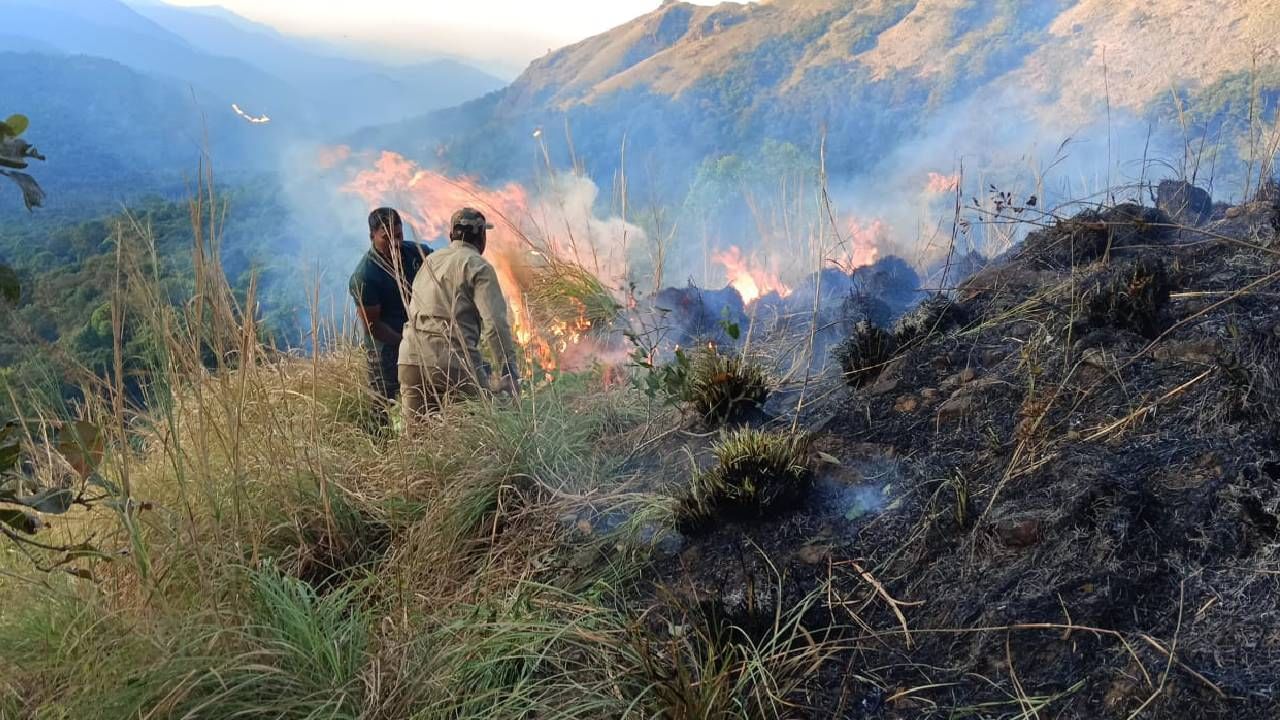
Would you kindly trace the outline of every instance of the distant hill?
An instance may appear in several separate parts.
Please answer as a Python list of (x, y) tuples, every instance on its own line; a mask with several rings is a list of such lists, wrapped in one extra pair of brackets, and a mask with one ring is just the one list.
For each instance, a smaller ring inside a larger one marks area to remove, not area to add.
[(181, 8), (160, 4), (131, 6), (117, 0), (0, 0), (6, 27), (0, 35), (0, 50), (56, 52), (90, 55), (116, 61), (143, 73), (162, 76), (190, 87), (200, 99), (218, 99), (217, 111), (230, 111), (222, 101), (235, 102), (252, 114), (265, 114), (293, 128), (293, 132), (321, 136), (400, 119), (457, 104), (503, 86), (502, 80), (449, 59), (407, 67), (396, 67), (324, 54), (325, 46), (296, 40), (222, 10), (207, 8)]
[[(324, 44), (295, 39), (217, 8), (177, 8), (157, 3), (133, 7), (117, 0), (0, 0), (0, 69), (0, 96), (7, 105), (0, 112), (23, 112), (33, 120), (29, 139), (50, 158), (32, 169), (48, 193), (46, 214), (76, 208), (96, 214), (129, 198), (181, 189), (196, 171), (204, 148), (211, 151), (215, 167), (224, 180), (281, 169), (283, 153), (298, 143), (325, 143), (365, 126), (393, 122), (475, 98), (502, 86), (499, 79), (451, 60), (432, 61), (410, 67), (394, 67), (328, 54)], [(249, 114), (270, 116), (270, 123), (252, 124), (232, 112), (234, 102)], [(0, 214), (15, 210), (9, 193), (0, 194)]]
[[(120, 201), (146, 193), (182, 190), (198, 168), (205, 143), (229, 175), (271, 169), (274, 161), (266, 150), (287, 135), (284, 127), (268, 125), (251, 126), (232, 114), (208, 113), (203, 117), (188, 88), (178, 82), (141, 73), (117, 62), (93, 57), (0, 52), (0, 96), (14, 104), (5, 111), (21, 111), (32, 120), (28, 138), (49, 159), (33, 164), (33, 172), (48, 192), (46, 214), (70, 208), (92, 207), (96, 211), (119, 207)], [(0, 212), (22, 210), (18, 196), (5, 187), (0, 195)]]
[[(163, 77), (187, 87), (206, 105), (214, 98), (236, 101), (249, 108), (270, 108), (274, 116), (310, 127), (315, 120), (306, 107), (303, 97), (284, 81), (247, 62), (235, 58), (210, 55), (200, 51), (180, 37), (115, 0), (62, 0), (52, 3), (41, 0), (0, 0), (0, 12), (5, 18), (6, 28), (20, 39), (18, 50), (34, 41), (72, 55), (82, 54), (116, 61), (141, 73)], [(60, 93), (64, 88), (47, 83), (44, 92)], [(0, 44), (0, 50), (14, 49), (14, 45)]]
[(473, 67), (448, 59), (435, 59), (409, 66), (390, 66), (343, 56), (341, 51), (322, 42), (289, 37), (268, 26), (255, 23), (219, 7), (178, 7), (157, 3), (137, 3), (135, 11), (182, 38), (201, 51), (216, 56), (234, 57), (266, 70), (287, 82), (332, 120), (350, 128), (380, 124), (456, 105), (504, 86), (506, 82)]
[(491, 178), (528, 172), (532, 131), (540, 126), (557, 162), (569, 157), (563, 128), (569, 123), (576, 154), (598, 178), (615, 172), (625, 137), (629, 157), (658, 169), (669, 180), (688, 176), (704, 158), (755, 149), (771, 139), (794, 143), (815, 155), (824, 131), (832, 173), (857, 173), (888, 157), (908, 139), (955, 117), (961, 102), (993, 142), (1008, 141), (1007, 131), (1036, 122), (1064, 134), (1043, 140), (1054, 143), (1084, 124), (1101, 119), (1108, 101), (1114, 113), (1156, 117), (1178, 133), (1171, 98), (1175, 93), (1198, 123), (1246, 113), (1251, 86), (1273, 107), (1280, 87), (1280, 46), (1275, 41), (1280, 5), (1276, 0), (1208, 0), (1191, 4), (1129, 0), (1044, 0), (1028, 3), (951, 0), (771, 0), (711, 7), (672, 2), (615, 29), (544, 56), (495, 98), (367, 133), (364, 143), (400, 150), (427, 162), (439, 151), (455, 169)]

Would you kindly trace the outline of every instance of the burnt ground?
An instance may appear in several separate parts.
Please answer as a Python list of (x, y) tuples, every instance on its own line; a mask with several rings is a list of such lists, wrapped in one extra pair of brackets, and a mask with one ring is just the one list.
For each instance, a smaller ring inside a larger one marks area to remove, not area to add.
[[(896, 324), (896, 353), (860, 383), (806, 407), (799, 424), (815, 434), (815, 488), (803, 508), (751, 525), (726, 524), (671, 548), (657, 561), (661, 584), (742, 627), (764, 632), (776, 613), (817, 592), (803, 625), (815, 638), (834, 633), (843, 649), (792, 696), (797, 717), (901, 718), (940, 717), (1195, 718), (1271, 718), (1280, 715), (1280, 316), (1280, 208), (1260, 201), (1198, 228), (1177, 227), (1161, 212), (1129, 205), (1085, 214), (1031, 234), (1018, 249), (962, 284), (949, 307), (939, 301)], [(680, 472), (668, 447), (649, 462), (669, 477)]]

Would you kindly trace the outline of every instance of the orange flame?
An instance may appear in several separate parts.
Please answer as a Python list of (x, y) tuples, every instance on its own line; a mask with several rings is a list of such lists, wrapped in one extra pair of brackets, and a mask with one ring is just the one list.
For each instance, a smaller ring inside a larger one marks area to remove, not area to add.
[(879, 217), (866, 223), (855, 217), (849, 220), (846, 242), (841, 248), (844, 257), (835, 258), (835, 263), (848, 272), (861, 267), (873, 264), (879, 257), (881, 248), (888, 243), (888, 227)]
[(791, 289), (781, 281), (777, 273), (766, 267), (754, 257), (745, 257), (738, 246), (730, 246), (727, 250), (713, 253), (710, 258), (724, 268), (729, 284), (738, 291), (745, 303), (750, 304), (764, 295), (775, 292), (784, 297), (791, 293)]
[(935, 172), (929, 172), (925, 190), (928, 193), (933, 194), (950, 193), (955, 192), (958, 187), (960, 182), (960, 178), (958, 174), (945, 175)]

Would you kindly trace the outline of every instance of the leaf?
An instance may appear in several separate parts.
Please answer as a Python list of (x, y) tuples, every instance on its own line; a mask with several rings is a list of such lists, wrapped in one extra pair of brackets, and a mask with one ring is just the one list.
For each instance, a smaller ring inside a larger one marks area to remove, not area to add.
[[(0, 174), (9, 177), (14, 183), (18, 185), (23, 195), (24, 204), (29, 211), (42, 206), (45, 198), (45, 193), (33, 177), (25, 173), (4, 170), (0, 170)], [(0, 164), (3, 164), (4, 158), (0, 156)]]
[(0, 523), (29, 535), (34, 535), (42, 528), (44, 523), (37, 516), (19, 509), (9, 508), (0, 508)]
[(26, 131), (29, 126), (29, 120), (26, 116), (19, 114), (15, 114), (8, 117), (3, 124), (8, 133), (14, 137), (20, 136)]
[(0, 166), (18, 169), (25, 169), (28, 165), (27, 158), (42, 160), (47, 159), (33, 146), (24, 140), (13, 137), (0, 137)]
[(46, 514), (64, 514), (70, 509), (76, 496), (70, 489), (58, 488), (46, 490), (33, 496), (15, 499), (13, 502)]
[(15, 305), (20, 301), (21, 295), (21, 283), (16, 271), (7, 265), (0, 265), (0, 296), (10, 303)]
[(103, 437), (99, 427), (87, 421), (77, 421), (66, 426), (62, 429), (56, 449), (83, 478), (88, 478), (102, 460), (103, 454)]
[(826, 463), (838, 466), (842, 464), (839, 459), (825, 452), (819, 451), (818, 454), (820, 460)]

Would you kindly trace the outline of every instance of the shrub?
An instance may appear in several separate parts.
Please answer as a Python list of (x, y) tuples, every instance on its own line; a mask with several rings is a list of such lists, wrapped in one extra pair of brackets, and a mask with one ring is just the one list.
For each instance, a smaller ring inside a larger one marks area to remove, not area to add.
[(689, 532), (704, 527), (719, 515), (729, 519), (759, 519), (773, 512), (780, 512), (792, 507), (803, 498), (811, 479), (807, 456), (811, 442), (809, 436), (792, 432), (773, 433), (752, 429), (743, 429), (728, 434), (712, 448), (718, 462), (709, 469), (695, 475), (688, 490), (679, 500), (676, 515), (682, 530)]
[(698, 415), (708, 422), (733, 422), (741, 419), (749, 412), (759, 410), (770, 394), (770, 378), (762, 366), (754, 359), (738, 354), (723, 354), (713, 345), (693, 356), (684, 390), (684, 400)]
[(944, 333), (951, 329), (965, 325), (967, 320), (964, 310), (956, 303), (943, 294), (939, 293), (926, 298), (896, 322), (894, 329), (894, 334), (898, 344), (903, 345), (928, 337), (934, 333)]

